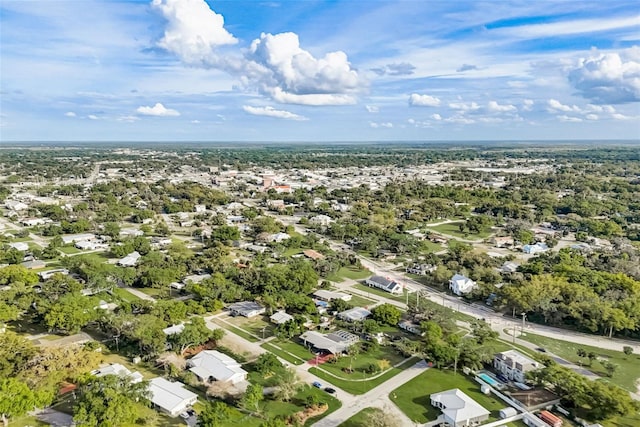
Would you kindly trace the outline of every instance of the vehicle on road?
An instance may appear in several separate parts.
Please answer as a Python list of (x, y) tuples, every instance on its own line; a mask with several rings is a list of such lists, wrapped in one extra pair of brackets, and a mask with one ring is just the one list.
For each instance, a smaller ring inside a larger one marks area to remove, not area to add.
[(534, 349), (539, 352), (546, 353), (546, 349), (541, 347), (536, 348)]
[(320, 382), (316, 381), (312, 383), (313, 386), (317, 388), (322, 388), (322, 384)]
[(330, 387), (328, 387), (323, 390), (330, 394), (335, 394), (336, 392), (336, 390)]
[(179, 414), (180, 417), (184, 419), (188, 419), (190, 417), (189, 413), (185, 412), (183, 412)]

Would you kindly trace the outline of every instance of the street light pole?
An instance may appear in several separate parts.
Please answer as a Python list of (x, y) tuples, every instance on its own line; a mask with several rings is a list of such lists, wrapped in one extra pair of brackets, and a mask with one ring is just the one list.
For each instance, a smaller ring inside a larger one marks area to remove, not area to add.
[(524, 312), (521, 313), (522, 317), (522, 328), (521, 335), (523, 335), (524, 334), (525, 324), (526, 313)]

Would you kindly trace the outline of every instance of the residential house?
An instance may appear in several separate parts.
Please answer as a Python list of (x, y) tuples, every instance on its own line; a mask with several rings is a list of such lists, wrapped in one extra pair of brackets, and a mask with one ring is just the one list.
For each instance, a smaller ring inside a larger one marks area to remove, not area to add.
[(422, 275), (424, 276), (436, 270), (438, 268), (437, 267), (430, 264), (414, 264), (406, 268), (406, 272), (409, 273), (413, 274)]
[(539, 242), (533, 245), (529, 244), (525, 245), (522, 247), (522, 251), (527, 254), (534, 254), (546, 252), (549, 248), (548, 247), (545, 243), (541, 243)]
[(51, 219), (47, 218), (27, 218), (29, 219), (25, 219), (21, 220), (21, 224), (27, 227), (31, 227), (39, 225), (42, 225), (53, 222)]
[(179, 323), (181, 324), (173, 325), (171, 326), (164, 329), (163, 328), (163, 333), (167, 336), (178, 334), (182, 333), (185, 327), (185, 323)]
[(512, 247), (514, 244), (514, 238), (510, 236), (504, 236), (502, 237), (493, 237), (490, 239), (490, 243), (499, 248)]
[(441, 420), (450, 427), (464, 427), (480, 425), (481, 423), (489, 418), (490, 412), (459, 389), (454, 389), (436, 393), (430, 395), (431, 405), (442, 410)]
[(94, 235), (96, 234), (88, 233), (80, 233), (82, 234), (77, 234), (65, 235), (61, 236), (62, 240), (63, 240), (63, 244), (70, 244), (74, 243), (78, 241), (92, 241), (98, 238)]
[(19, 201), (13, 200), (6, 200), (5, 203), (5, 207), (10, 210), (17, 212), (18, 211), (26, 210), (30, 207), (28, 205)]
[(227, 309), (231, 312), (232, 316), (243, 316), (248, 318), (256, 316), (262, 314), (266, 311), (264, 307), (259, 304), (255, 302), (249, 301), (241, 301), (227, 306)]
[(183, 383), (177, 382), (172, 382), (160, 377), (157, 377), (150, 380), (149, 385), (150, 399), (154, 406), (173, 417), (175, 417), (186, 410), (197, 402), (198, 395), (186, 389)]
[(390, 279), (380, 276), (373, 276), (365, 280), (365, 283), (369, 286), (381, 289), (387, 292), (394, 294), (398, 294), (403, 292), (403, 287), (398, 283)]
[(203, 213), (207, 211), (206, 205), (202, 204), (196, 204), (194, 207), (194, 211), (197, 213)]
[(309, 220), (309, 224), (319, 226), (326, 227), (330, 225), (333, 221), (333, 219), (326, 215), (322, 214), (310, 218)]
[(290, 239), (290, 235), (286, 233), (279, 232), (279, 233), (272, 234), (267, 237), (267, 241), (279, 243), (285, 240)]
[(308, 258), (314, 260), (320, 260), (325, 258), (326, 257), (317, 251), (312, 249), (305, 249), (307, 250), (303, 250), (303, 254)]
[(41, 280), (47, 280), (53, 276), (53, 275), (58, 273), (63, 275), (67, 275), (69, 274), (69, 270), (62, 268), (60, 269), (56, 269), (39, 272), (38, 274)]
[(117, 265), (124, 267), (132, 267), (136, 265), (138, 261), (141, 256), (137, 251), (134, 251), (118, 261)]
[(511, 261), (507, 261), (499, 268), (500, 272), (505, 273), (515, 273), (520, 265), (521, 264)]
[(449, 280), (449, 289), (455, 294), (459, 296), (469, 293), (475, 288), (477, 284), (472, 280), (463, 275), (456, 274)]
[(134, 237), (143, 236), (144, 232), (138, 229), (134, 228), (123, 228), (118, 234), (122, 237)]
[(32, 270), (44, 268), (47, 264), (43, 261), (39, 260), (31, 260), (33, 261), (22, 262), (21, 265), (26, 268)]
[(325, 301), (330, 301), (334, 299), (339, 299), (345, 301), (350, 301), (353, 295), (344, 293), (331, 291), (322, 289), (314, 291), (313, 296), (320, 300)]
[(345, 321), (353, 322), (362, 321), (371, 315), (370, 311), (362, 307), (355, 307), (339, 313), (338, 313), (337, 317)]
[(418, 335), (422, 335), (423, 333), (420, 328), (420, 325), (408, 320), (405, 320), (398, 323), (399, 328), (414, 334)]
[(232, 358), (216, 350), (206, 350), (199, 353), (187, 362), (190, 371), (194, 373), (201, 381), (208, 383), (216, 381), (225, 382), (229, 382), (235, 384), (246, 380), (248, 372), (241, 368), (240, 364)]
[(91, 374), (97, 377), (102, 377), (108, 375), (115, 375), (123, 377), (128, 377), (131, 383), (137, 383), (142, 382), (143, 378), (142, 374), (138, 372), (131, 372), (129, 369), (122, 365), (117, 363), (115, 363), (95, 370), (91, 371)]
[(289, 321), (293, 320), (294, 318), (293, 316), (283, 311), (279, 311), (270, 316), (270, 318), (271, 322), (276, 324), (278, 325), (286, 323)]
[(29, 246), (27, 243), (23, 242), (12, 242), (14, 243), (10, 243), (7, 245), (19, 251), (27, 251), (29, 250)]
[(340, 330), (327, 334), (323, 334), (316, 331), (308, 331), (302, 334), (300, 338), (304, 343), (304, 345), (311, 344), (315, 350), (320, 351), (328, 352), (332, 354), (340, 354), (345, 352), (352, 345), (360, 341), (358, 336), (346, 331)]
[(504, 376), (513, 381), (523, 383), (526, 381), (526, 373), (541, 368), (541, 364), (517, 351), (518, 350), (509, 350), (495, 354), (493, 366), (495, 370), (503, 374)]

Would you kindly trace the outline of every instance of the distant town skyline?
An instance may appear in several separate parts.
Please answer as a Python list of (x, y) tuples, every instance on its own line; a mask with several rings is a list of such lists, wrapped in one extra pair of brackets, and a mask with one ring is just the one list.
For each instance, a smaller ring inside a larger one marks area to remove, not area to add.
[(142, 1), (26, 1), (0, 0), (0, 142), (33, 140), (104, 141), (344, 141), (640, 139), (640, 17), (636, 1), (535, 1), (245, 1), (164, 0)]

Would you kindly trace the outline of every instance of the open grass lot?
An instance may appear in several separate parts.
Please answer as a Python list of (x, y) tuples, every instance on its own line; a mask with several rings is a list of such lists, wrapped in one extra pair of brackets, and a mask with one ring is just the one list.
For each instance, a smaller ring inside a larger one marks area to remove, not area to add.
[(348, 419), (339, 425), (339, 427), (366, 427), (370, 425), (368, 421), (368, 417), (372, 414), (377, 414), (383, 412), (377, 408), (365, 408)]
[(111, 291), (112, 295), (116, 296), (121, 299), (125, 301), (130, 302), (136, 301), (140, 299), (138, 296), (134, 295), (126, 290), (126, 289), (114, 287)]
[(373, 305), (377, 302), (375, 300), (366, 298), (361, 296), (352, 294), (352, 299), (348, 302), (354, 306), (361, 307), (368, 307)]
[(314, 357), (314, 353), (313, 353), (299, 341), (298, 342), (295, 337), (294, 340), (276, 340), (272, 341), (273, 344), (294, 355), (304, 360), (309, 360)]
[(304, 361), (297, 357), (293, 356), (289, 353), (282, 350), (279, 345), (277, 347), (270, 343), (263, 343), (261, 347), (292, 364), (296, 365), (300, 365), (304, 363)]
[(635, 427), (640, 426), (640, 414), (636, 414), (631, 416), (623, 417), (617, 417), (607, 420), (600, 422), (604, 427)]
[(406, 360), (403, 364), (398, 367), (390, 369), (383, 374), (370, 380), (360, 381), (356, 381), (349, 379), (342, 379), (336, 378), (317, 368), (311, 368), (309, 371), (320, 378), (350, 393), (358, 395), (365, 393), (388, 380), (402, 371), (414, 365), (419, 360), (416, 358), (411, 358)]
[(442, 224), (430, 227), (429, 228), (434, 231), (466, 239), (482, 239), (486, 238), (491, 235), (491, 231), (485, 231), (478, 233), (467, 233), (467, 234), (460, 232), (459, 226), (462, 221)]
[[(529, 333), (525, 335), (518, 337), (540, 346), (561, 357), (577, 364), (582, 363), (589, 370), (603, 377), (603, 379), (615, 384), (629, 391), (637, 392), (636, 382), (640, 377), (640, 355), (634, 354), (627, 356), (623, 352), (603, 349), (561, 341)], [(606, 371), (598, 361), (594, 361), (591, 367), (587, 366), (589, 361), (587, 358), (582, 359), (577, 356), (577, 351), (580, 347), (587, 352), (593, 352), (600, 358), (605, 359), (619, 366), (612, 378), (608, 378)]]
[(226, 321), (243, 330), (257, 337), (262, 338), (262, 337), (267, 338), (273, 335), (273, 332), (275, 327), (270, 321), (268, 316), (258, 316), (251, 318), (247, 318), (241, 316), (225, 318)]
[[(320, 366), (322, 369), (348, 380), (355, 380), (368, 379), (378, 373), (370, 374), (365, 371), (370, 364), (375, 364), (384, 359), (389, 361), (390, 367), (401, 362), (406, 359), (398, 353), (395, 348), (388, 346), (380, 346), (376, 348), (365, 353), (361, 353), (352, 358), (346, 355), (337, 358), (335, 363), (325, 363)], [(353, 371), (350, 373), (347, 371), (351, 368)]]
[[(354, 288), (362, 291), (367, 292), (371, 295), (376, 295), (393, 300), (406, 303), (407, 299), (406, 293), (403, 295), (397, 295), (391, 294), (380, 289), (375, 288), (359, 283), (352, 286)], [(432, 301), (421, 298), (421, 303), (437, 306), (450, 313), (455, 319), (469, 322), (475, 320), (475, 318), (471, 316), (446, 307), (441, 306)], [(417, 297), (415, 293), (410, 293), (408, 299), (409, 305), (415, 305), (416, 303)]]
[(504, 402), (492, 395), (486, 396), (480, 392), (480, 385), (460, 372), (456, 374), (451, 371), (447, 371), (431, 368), (390, 393), (391, 400), (411, 419), (416, 422), (423, 423), (434, 420), (439, 416), (440, 410), (431, 406), (430, 399), (431, 394), (456, 388), (461, 390), (481, 405), (491, 412), (489, 421), (494, 421), (499, 419), (498, 411), (506, 406)]
[(59, 248), (60, 251), (68, 255), (77, 254), (83, 252), (73, 246), (64, 246)]
[(251, 342), (259, 342), (259, 339), (250, 334), (246, 331), (231, 324), (223, 321), (219, 319), (213, 318), (212, 322), (224, 329), (229, 331)]
[(441, 244), (429, 241), (430, 240), (425, 240), (420, 243), (420, 247), (425, 249), (429, 253), (433, 253), (441, 251), (445, 249)]
[(335, 273), (333, 273), (328, 276), (327, 275), (327, 279), (334, 282), (340, 282), (345, 279), (358, 280), (362, 280), (371, 276), (372, 273), (367, 269), (361, 268), (361, 269), (351, 266), (346, 266), (341, 268)]

